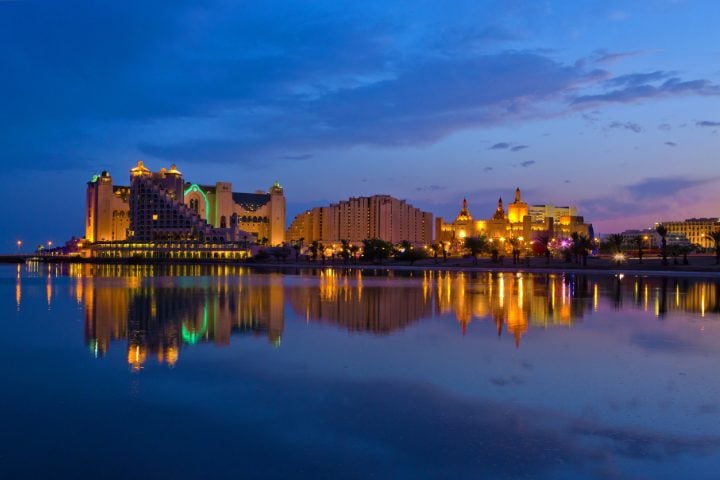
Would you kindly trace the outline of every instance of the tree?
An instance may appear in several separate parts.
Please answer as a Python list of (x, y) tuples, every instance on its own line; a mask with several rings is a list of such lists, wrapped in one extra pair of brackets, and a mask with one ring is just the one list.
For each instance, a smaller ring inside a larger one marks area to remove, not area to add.
[(573, 241), (572, 248), (575, 255), (576, 255), (577, 261), (579, 264), (581, 259), (583, 266), (587, 266), (587, 259), (589, 251), (593, 248), (592, 241), (588, 236), (574, 232), (571, 236)]
[(720, 265), (720, 230), (712, 232), (707, 236), (712, 240), (713, 240), (715, 246), (716, 260), (716, 265)]
[(638, 235), (633, 238), (633, 243), (636, 245), (638, 253), (639, 263), (642, 264), (644, 243), (645, 241), (643, 236), (642, 235)]
[(513, 264), (515, 264), (519, 263), (520, 253), (520, 241), (518, 238), (513, 236), (508, 241), (512, 248)]
[(666, 238), (668, 231), (666, 227), (661, 223), (656, 226), (656, 232), (660, 235), (661, 239), (661, 247), (662, 265), (668, 265), (668, 261), (667, 258), (668, 254), (667, 243), (667, 238)]
[(542, 248), (542, 252), (545, 256), (546, 260), (546, 264), (550, 263), (551, 254), (550, 245), (552, 241), (550, 235), (546, 234), (541, 234), (536, 237), (535, 242)]
[(365, 260), (379, 263), (390, 257), (393, 251), (393, 245), (389, 242), (376, 238), (363, 240), (363, 249), (362, 258)]
[(441, 243), (434, 243), (430, 246), (433, 252), (434, 263), (437, 263), (438, 256), (442, 249), (442, 247)]
[(414, 248), (412, 244), (408, 241), (402, 241), (399, 248), (395, 250), (395, 256), (396, 260), (405, 261), (409, 261), (412, 266), (415, 261), (426, 258), (426, 253), (424, 249), (420, 249)]
[(311, 260), (315, 261), (317, 258), (320, 247), (319, 241), (315, 240), (310, 245), (308, 249), (309, 249)]
[(343, 260), (343, 263), (347, 265), (348, 262), (351, 255), (351, 247), (348, 241), (343, 239), (341, 241), (341, 248), (340, 255)]
[(474, 263), (477, 264), (478, 262), (478, 256), (486, 251), (488, 246), (488, 242), (486, 237), (481, 235), (477, 237), (466, 237), (464, 240), (464, 248), (469, 250), (474, 259)]

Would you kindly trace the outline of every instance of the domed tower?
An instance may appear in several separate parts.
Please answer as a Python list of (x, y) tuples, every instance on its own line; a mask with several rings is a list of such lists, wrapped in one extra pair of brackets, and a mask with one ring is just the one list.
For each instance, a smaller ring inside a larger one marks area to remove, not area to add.
[(493, 216), (493, 220), (505, 220), (506, 217), (503, 205), (502, 198), (500, 197), (498, 201), (497, 207), (495, 212)]
[(521, 223), (524, 217), (529, 214), (529, 209), (528, 204), (522, 201), (521, 196), (521, 192), (518, 186), (515, 192), (515, 198), (513, 203), (508, 206), (508, 220), (512, 223)]
[(463, 222), (470, 222), (472, 221), (472, 217), (470, 213), (469, 214), (467, 199), (464, 199), (462, 205), (461, 210), (458, 215), (456, 219), (456, 223)]

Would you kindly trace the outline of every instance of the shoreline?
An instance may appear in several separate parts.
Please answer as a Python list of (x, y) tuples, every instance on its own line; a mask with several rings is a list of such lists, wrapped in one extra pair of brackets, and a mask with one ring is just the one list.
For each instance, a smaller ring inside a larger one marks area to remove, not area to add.
[(687, 265), (661, 265), (660, 259), (647, 259), (641, 264), (635, 259), (631, 259), (621, 265), (617, 265), (611, 258), (594, 258), (585, 266), (554, 259), (547, 265), (544, 258), (533, 258), (529, 263), (509, 264), (491, 263), (489, 259), (483, 257), (477, 264), (470, 258), (451, 258), (446, 261), (430, 259), (425, 259), (412, 264), (388, 260), (387, 263), (344, 263), (339, 260), (314, 261), (304, 260), (290, 260), (283, 262), (263, 262), (228, 260), (181, 261), (175, 260), (150, 261), (143, 259), (128, 260), (84, 259), (73, 257), (43, 257), (12, 255), (0, 256), (0, 264), (20, 264), (34, 261), (50, 264), (128, 265), (179, 266), (189, 265), (206, 266), (235, 266), (261, 270), (266, 269), (286, 270), (295, 269), (368, 270), (366, 271), (388, 270), (404, 272), (437, 271), (466, 272), (472, 273), (483, 272), (496, 272), (593, 274), (598, 275), (607, 274), (620, 275), (705, 277), (720, 278), (720, 265), (715, 265), (715, 257), (706, 255), (690, 257), (691, 263)]

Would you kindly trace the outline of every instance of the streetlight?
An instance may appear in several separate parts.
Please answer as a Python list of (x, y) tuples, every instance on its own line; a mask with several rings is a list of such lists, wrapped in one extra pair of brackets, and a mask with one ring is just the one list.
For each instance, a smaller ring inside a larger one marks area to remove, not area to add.
[(21, 240), (17, 240), (16, 245), (17, 245), (18, 253), (20, 253), (21, 252), (22, 242)]

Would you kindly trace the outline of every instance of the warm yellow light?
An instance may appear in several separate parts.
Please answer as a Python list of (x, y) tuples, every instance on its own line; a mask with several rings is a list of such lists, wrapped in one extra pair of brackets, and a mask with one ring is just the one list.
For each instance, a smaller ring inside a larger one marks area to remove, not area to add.
[(158, 219), (158, 214), (153, 214), (152, 216), (152, 220), (155, 221), (159, 220)]
[(466, 232), (464, 230), (460, 230), (459, 235), (460, 238), (465, 238), (466, 236)]

